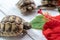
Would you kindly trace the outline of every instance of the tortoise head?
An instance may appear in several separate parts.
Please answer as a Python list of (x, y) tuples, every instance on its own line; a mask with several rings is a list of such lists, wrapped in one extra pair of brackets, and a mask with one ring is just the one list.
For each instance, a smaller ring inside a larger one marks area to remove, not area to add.
[(31, 24), (27, 22), (24, 22), (23, 25), (23, 29), (27, 30), (32, 28)]

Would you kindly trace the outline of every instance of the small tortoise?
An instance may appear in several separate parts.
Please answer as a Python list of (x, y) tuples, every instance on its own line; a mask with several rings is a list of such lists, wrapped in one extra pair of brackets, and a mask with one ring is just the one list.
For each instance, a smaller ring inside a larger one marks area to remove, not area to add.
[(57, 0), (42, 0), (42, 5), (38, 6), (43, 9), (45, 8), (46, 9), (55, 9), (57, 6)]
[(22, 12), (22, 13), (26, 14), (28, 12), (32, 12), (35, 8), (35, 4), (33, 0), (21, 0), (23, 1), (19, 0), (17, 4), (17, 6)]
[(0, 24), (0, 36), (9, 36), (7, 37), (11, 36), (15, 36), (22, 35), (25, 33), (27, 33), (26, 30), (31, 28), (31, 25), (27, 22), (26, 22), (21, 18), (17, 16), (13, 15), (8, 16), (4, 17)]

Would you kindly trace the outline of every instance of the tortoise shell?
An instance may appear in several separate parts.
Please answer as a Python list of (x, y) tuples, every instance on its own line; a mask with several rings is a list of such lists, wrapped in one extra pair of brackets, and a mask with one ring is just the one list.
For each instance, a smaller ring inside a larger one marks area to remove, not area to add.
[(17, 4), (17, 7), (24, 13), (33, 11), (35, 8), (35, 2), (34, 4), (33, 0), (23, 0), (25, 1), (21, 0), (23, 1), (20, 0)]
[[(57, 0), (42, 0), (42, 7), (40, 8), (45, 9), (43, 8), (48, 9), (55, 9), (57, 6)], [(40, 6), (39, 5), (39, 7), (40, 7)]]
[(25, 29), (30, 29), (31, 27), (31, 25), (27, 22), (26, 22), (21, 18), (17, 16), (11, 15), (12, 16), (7, 16), (3, 18), (0, 24), (0, 36), (14, 36), (23, 35), (25, 33), (23, 32), (27, 30)]
[(53, 5), (57, 5), (57, 0), (42, 0), (42, 4), (45, 5), (49, 4)]

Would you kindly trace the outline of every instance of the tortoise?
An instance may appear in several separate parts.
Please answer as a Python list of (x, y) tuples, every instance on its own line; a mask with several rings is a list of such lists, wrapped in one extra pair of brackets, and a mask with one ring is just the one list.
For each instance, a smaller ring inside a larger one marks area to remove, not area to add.
[(25, 33), (26, 35), (27, 31), (25, 31), (31, 28), (31, 24), (27, 22), (26, 23), (24, 19), (23, 21), (23, 19), (19, 17), (14, 15), (9, 15), (11, 16), (7, 16), (3, 18), (0, 24), (0, 36), (6, 37), (5, 36), (9, 37), (12, 36), (16, 36), (23, 35)]
[(22, 13), (27, 14), (25, 13), (32, 12), (35, 8), (35, 4), (33, 0), (21, 0), (23, 1), (19, 0), (17, 4), (16, 4), (19, 9), (20, 9)]
[[(40, 6), (39, 7), (49, 9), (55, 9), (57, 6), (57, 0), (42, 0), (42, 5)], [(43, 7), (41, 7), (41, 6), (42, 6)]]

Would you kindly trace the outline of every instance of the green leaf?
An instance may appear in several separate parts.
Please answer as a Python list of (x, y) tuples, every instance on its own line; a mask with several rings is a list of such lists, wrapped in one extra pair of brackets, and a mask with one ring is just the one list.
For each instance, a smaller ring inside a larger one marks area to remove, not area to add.
[(43, 15), (39, 15), (37, 16), (30, 22), (32, 26), (33, 29), (42, 29), (44, 24), (46, 23), (46, 20), (44, 20), (44, 16)]

